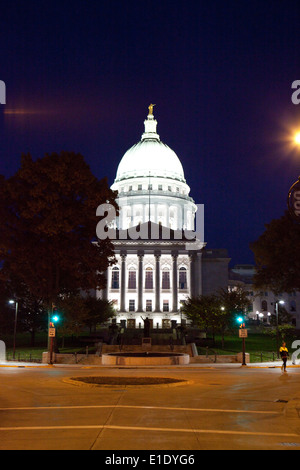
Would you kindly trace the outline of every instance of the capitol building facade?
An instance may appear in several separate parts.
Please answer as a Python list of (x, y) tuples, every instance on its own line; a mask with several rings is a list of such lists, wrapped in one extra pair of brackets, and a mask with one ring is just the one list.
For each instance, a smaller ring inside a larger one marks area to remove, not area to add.
[[(190, 195), (190, 189), (185, 179), (183, 167), (175, 152), (162, 142), (157, 132), (157, 122), (153, 114), (153, 105), (150, 105), (147, 118), (144, 122), (145, 128), (140, 140), (125, 153), (119, 164), (112, 189), (118, 192), (119, 215), (115, 222), (116, 236), (113, 241), (115, 252), (116, 264), (108, 268), (107, 275), (107, 288), (96, 295), (113, 302), (117, 315), (117, 323), (127, 328), (142, 328), (145, 317), (149, 317), (152, 328), (169, 328), (185, 321), (180, 311), (181, 303), (189, 297), (215, 292), (221, 287), (228, 288), (228, 256), (226, 250), (207, 250), (203, 230), (204, 218), (201, 206), (197, 206)], [(201, 231), (196, 230), (196, 218), (201, 226)]]

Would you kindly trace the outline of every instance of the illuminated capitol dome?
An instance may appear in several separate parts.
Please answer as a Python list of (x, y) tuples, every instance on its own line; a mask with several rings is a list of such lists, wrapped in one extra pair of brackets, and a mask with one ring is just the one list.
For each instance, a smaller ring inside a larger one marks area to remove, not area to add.
[(121, 214), (118, 227), (124, 229), (150, 221), (174, 229), (193, 229), (196, 206), (189, 196), (190, 189), (186, 182), (182, 165), (176, 153), (160, 140), (160, 136), (157, 133), (157, 123), (153, 115), (153, 105), (149, 105), (148, 119), (144, 121), (145, 129), (140, 141), (128, 150), (124, 155), (119, 164), (115, 181), (112, 187), (113, 191), (117, 189), (119, 197), (118, 202), (121, 209)]
[[(107, 288), (97, 294), (113, 302), (117, 313), (116, 322), (124, 328), (143, 328), (145, 316), (149, 318), (153, 329), (175, 328), (178, 323), (186, 321), (180, 313), (181, 302), (190, 297), (213, 292), (218, 288), (227, 286), (227, 277), (228, 259), (223, 250), (212, 250), (206, 253), (204, 248), (206, 244), (203, 240), (196, 237), (194, 232), (197, 207), (190, 195), (190, 189), (186, 182), (182, 165), (175, 152), (162, 142), (157, 132), (157, 123), (153, 114), (153, 105), (150, 105), (147, 118), (144, 122), (145, 129), (140, 141), (127, 150), (120, 162), (112, 189), (117, 191), (120, 214), (116, 221), (117, 237), (113, 240), (116, 262), (115, 266), (110, 266), (107, 271)], [(186, 234), (192, 232), (194, 237), (192, 241)], [(145, 236), (145, 226), (148, 230)]]

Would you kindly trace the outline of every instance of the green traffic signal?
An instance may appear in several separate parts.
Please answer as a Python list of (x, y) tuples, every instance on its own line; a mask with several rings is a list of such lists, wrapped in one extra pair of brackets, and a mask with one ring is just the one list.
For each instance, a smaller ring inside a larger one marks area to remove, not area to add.
[(52, 322), (57, 323), (59, 322), (60, 318), (59, 314), (58, 309), (54, 304), (52, 307), (53, 311), (52, 309)]

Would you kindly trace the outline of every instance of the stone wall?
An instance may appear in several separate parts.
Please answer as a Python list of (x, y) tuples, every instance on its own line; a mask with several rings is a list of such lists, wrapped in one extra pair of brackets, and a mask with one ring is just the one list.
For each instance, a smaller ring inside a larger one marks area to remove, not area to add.
[[(242, 353), (238, 353), (237, 355), (197, 355), (197, 349), (193, 343), (185, 346), (176, 346), (171, 350), (169, 346), (167, 347), (155, 345), (151, 347), (151, 352), (167, 352), (189, 354), (190, 358), (190, 363), (192, 364), (235, 363), (242, 363)], [(53, 353), (53, 363), (60, 364), (102, 365), (102, 359), (100, 354), (100, 356), (89, 354), (61, 354)], [(102, 354), (116, 353), (121, 352), (142, 352), (141, 346), (135, 345), (129, 346), (125, 346), (120, 350), (119, 345), (108, 345), (104, 344), (102, 348)], [(42, 361), (45, 365), (50, 362), (50, 354), (44, 351)], [(246, 357), (246, 364), (250, 363), (250, 356), (247, 352)]]

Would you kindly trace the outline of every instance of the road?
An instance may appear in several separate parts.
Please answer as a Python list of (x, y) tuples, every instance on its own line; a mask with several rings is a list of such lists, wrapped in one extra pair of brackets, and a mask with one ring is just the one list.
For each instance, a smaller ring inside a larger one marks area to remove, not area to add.
[[(300, 450), (300, 424), (298, 412), (300, 408), (300, 367), (290, 367), (287, 374), (283, 374), (279, 368), (227, 366), (202, 366), (146, 368), (117, 368), (68, 366), (40, 367), (0, 367), (0, 450), (190, 450), (209, 450), (214, 449), (237, 450)], [(93, 386), (85, 384), (78, 385), (68, 382), (70, 378), (84, 376), (127, 377), (171, 377), (187, 381), (177, 386), (158, 385), (152, 386)]]

